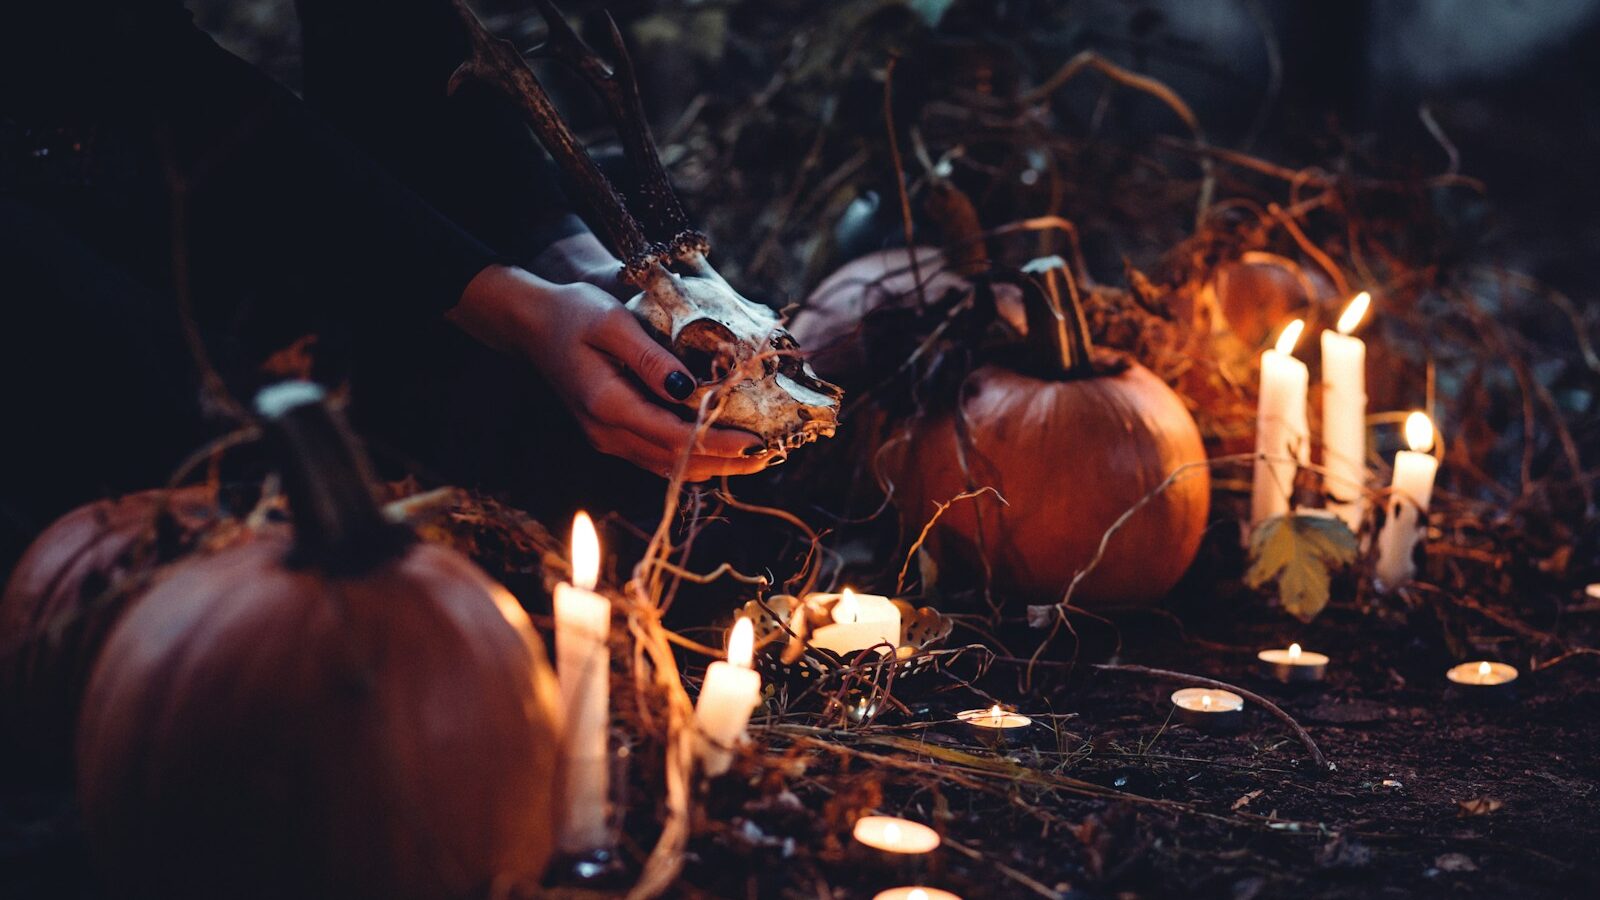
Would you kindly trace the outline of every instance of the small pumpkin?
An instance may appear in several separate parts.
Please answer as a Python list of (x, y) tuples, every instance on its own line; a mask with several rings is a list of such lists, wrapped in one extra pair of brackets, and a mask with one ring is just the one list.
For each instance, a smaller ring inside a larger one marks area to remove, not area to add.
[(78, 735), (78, 784), (89, 841), (113, 884), (128, 896), (165, 898), (236, 897), (447, 898), (485, 895), (513, 884), (538, 882), (554, 845), (557, 693), (541, 640), (514, 598), (462, 556), (442, 547), (417, 542), (410, 531), (386, 520), (374, 499), (363, 457), (318, 388), (301, 382), (269, 388), (258, 401), (288, 497), (294, 528), (176, 564), (124, 614), (105, 643), (85, 697)]
[[(944, 568), (956, 562), (971, 572), (984, 563), (998, 588), (1030, 599), (1059, 600), (1075, 575), (1093, 559), (1108, 528), (1182, 467), (1175, 481), (1144, 503), (1111, 538), (1102, 557), (1074, 594), (1074, 604), (1106, 607), (1150, 604), (1169, 592), (1193, 560), (1203, 535), (1209, 507), (1210, 481), (1199, 430), (1180, 397), (1146, 367), (1093, 347), (1075, 294), (1020, 279), (1027, 316), (1027, 343), (969, 373), (952, 408), (912, 418), (886, 447), (884, 472), (905, 526), (914, 536), (940, 505), (967, 490), (990, 485), (1005, 498), (1004, 504), (988, 493), (951, 505), (935, 523), (928, 545)], [(1053, 268), (1040, 273), (1046, 278), (1070, 277)]]
[(199, 534), (219, 522), (220, 515), (211, 490), (201, 485), (170, 490), (150, 490), (93, 502), (67, 513), (43, 531), (20, 558), (0, 596), (0, 734), (5, 734), (11, 774), (26, 773), (26, 777), (70, 775), (72, 765), (72, 734), (82, 693), (100, 644), (121, 611), (159, 566), (189, 549)]
[[(789, 323), (790, 332), (807, 351), (808, 359), (821, 376), (848, 384), (856, 382), (871, 368), (868, 343), (861, 332), (868, 316), (883, 310), (906, 309), (918, 302), (917, 275), (921, 275), (922, 297), (932, 303), (952, 292), (969, 295), (974, 289), (973, 281), (952, 267), (945, 252), (931, 247), (916, 247), (913, 252), (902, 247), (873, 252), (848, 262), (825, 278), (810, 294)], [(994, 284), (994, 298), (998, 313), (1020, 330), (1023, 326), (1020, 293), (1012, 284)]]

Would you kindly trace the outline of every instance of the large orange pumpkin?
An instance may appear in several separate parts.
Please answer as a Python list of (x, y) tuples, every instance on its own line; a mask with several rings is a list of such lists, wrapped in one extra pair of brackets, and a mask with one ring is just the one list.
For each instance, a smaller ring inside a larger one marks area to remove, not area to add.
[(71, 511), (44, 530), (18, 561), (0, 597), (0, 727), (14, 775), (69, 775), (72, 767), (71, 736), (84, 686), (101, 642), (132, 595), (158, 566), (188, 549), (198, 533), (217, 522), (219, 514), (211, 491), (201, 485), (172, 491), (152, 490), (94, 502)]
[(266, 533), (247, 543), (176, 564), (124, 615), (107, 640), (85, 696), (78, 738), (78, 779), (86, 829), (111, 884), (129, 896), (166, 898), (231, 897), (448, 898), (486, 895), (513, 883), (537, 883), (554, 845), (557, 693), (541, 641), (513, 597), (454, 551), (415, 542), (410, 532), (385, 521), (374, 499), (361, 456), (315, 387), (300, 384), (272, 389), (261, 401), (290, 500), (294, 534)]
[[(1024, 289), (1028, 337), (1008, 358), (979, 367), (968, 376), (952, 408), (912, 419), (885, 450), (885, 472), (905, 526), (915, 535), (941, 504), (967, 490), (990, 485), (1005, 498), (1005, 504), (987, 493), (951, 506), (936, 523), (928, 544), (942, 562), (977, 570), (981, 561), (1002, 591), (1034, 600), (1059, 600), (1075, 575), (1091, 563), (1108, 528), (1181, 468), (1175, 481), (1142, 505), (1112, 537), (1102, 558), (1073, 594), (1074, 604), (1105, 607), (1148, 604), (1160, 599), (1177, 583), (1197, 552), (1208, 517), (1210, 481), (1200, 434), (1182, 400), (1160, 379), (1136, 362), (1112, 359), (1092, 346), (1076, 299), (1029, 279), (1019, 282)], [(1069, 277), (1052, 270), (1045, 278)]]

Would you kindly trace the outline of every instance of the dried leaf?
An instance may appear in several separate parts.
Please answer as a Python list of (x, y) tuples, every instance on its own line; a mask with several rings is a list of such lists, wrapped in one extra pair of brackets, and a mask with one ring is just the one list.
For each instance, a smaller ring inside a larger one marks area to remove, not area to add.
[(1263, 789), (1257, 789), (1241, 796), (1231, 805), (1231, 810), (1236, 811), (1248, 806), (1250, 802), (1259, 797), (1263, 793)]
[(1329, 598), (1332, 570), (1351, 564), (1357, 556), (1357, 540), (1341, 519), (1318, 515), (1292, 514), (1266, 520), (1255, 528), (1250, 541), (1250, 566), (1245, 575), (1245, 583), (1256, 590), (1275, 582), (1284, 609), (1302, 621), (1310, 621), (1324, 608)]
[(1504, 805), (1503, 801), (1493, 798), (1481, 797), (1462, 801), (1458, 801), (1458, 817), (1463, 818), (1487, 815), (1500, 810)]

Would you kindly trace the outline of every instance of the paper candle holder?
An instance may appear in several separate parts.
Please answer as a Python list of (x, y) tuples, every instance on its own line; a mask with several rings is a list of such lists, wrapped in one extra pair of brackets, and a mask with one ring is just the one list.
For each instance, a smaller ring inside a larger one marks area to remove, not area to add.
[[(800, 708), (822, 706), (835, 697), (837, 682), (854, 661), (825, 648), (804, 645), (788, 634), (796, 623), (806, 632), (830, 621), (831, 603), (804, 603), (793, 595), (780, 594), (746, 603), (739, 614), (751, 619), (755, 629), (757, 648), (754, 664), (766, 684), (787, 695), (787, 702)], [(932, 607), (917, 607), (897, 598), (892, 601), (901, 613), (901, 642), (894, 659), (868, 654), (844, 700), (849, 707), (865, 701), (873, 686), (887, 683), (892, 673), (892, 693), (902, 700), (923, 694), (942, 680), (936, 676), (957, 654), (931, 654), (948, 640), (954, 622)], [(803, 607), (802, 620), (795, 621), (795, 609)]]

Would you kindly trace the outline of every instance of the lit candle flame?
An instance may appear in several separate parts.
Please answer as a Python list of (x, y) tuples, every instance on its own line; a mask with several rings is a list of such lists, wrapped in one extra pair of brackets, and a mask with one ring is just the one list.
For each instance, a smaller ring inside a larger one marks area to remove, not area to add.
[(1491, 674), (1491, 664), (1487, 661), (1483, 661), (1479, 663), (1477, 673), (1480, 683), (1488, 680)]
[(1278, 353), (1288, 355), (1293, 353), (1304, 329), (1305, 324), (1303, 319), (1296, 319), (1286, 326), (1276, 342), (1275, 349)]
[(1371, 299), (1370, 293), (1363, 291), (1353, 298), (1342, 313), (1336, 323), (1336, 329), (1341, 334), (1351, 334), (1360, 324), (1369, 308)]
[(729, 640), (727, 657), (730, 664), (743, 668), (751, 668), (753, 660), (753, 625), (748, 617), (740, 617), (733, 627)]
[(901, 834), (899, 826), (892, 821), (884, 826), (883, 836), (886, 842), (893, 845), (898, 845), (901, 840)]
[(996, 704), (991, 708), (990, 713), (991, 718), (996, 726), (1001, 723), (1003, 715), (1002, 711), (998, 704)]
[(574, 518), (570, 548), (573, 584), (577, 587), (586, 590), (591, 590), (597, 585), (600, 560), (600, 551), (598, 537), (593, 523), (587, 513), (579, 511)]
[(1213, 701), (1212, 696), (1208, 693), (1202, 694), (1201, 700), (1203, 709), (1209, 711), (1213, 705)]
[(836, 623), (850, 624), (857, 623), (861, 617), (860, 604), (851, 588), (845, 588), (840, 599), (836, 604), (833, 611), (833, 618)]
[(1288, 655), (1291, 661), (1297, 661), (1302, 655), (1303, 651), (1301, 646), (1297, 643), (1292, 643), (1288, 650)]
[(1423, 453), (1430, 451), (1434, 447), (1435, 432), (1433, 424), (1426, 414), (1416, 410), (1407, 417), (1404, 428), (1405, 436), (1410, 449), (1416, 452)]
[(916, 888), (907, 893), (907, 900), (929, 900), (929, 896), (927, 892), (920, 888)]

